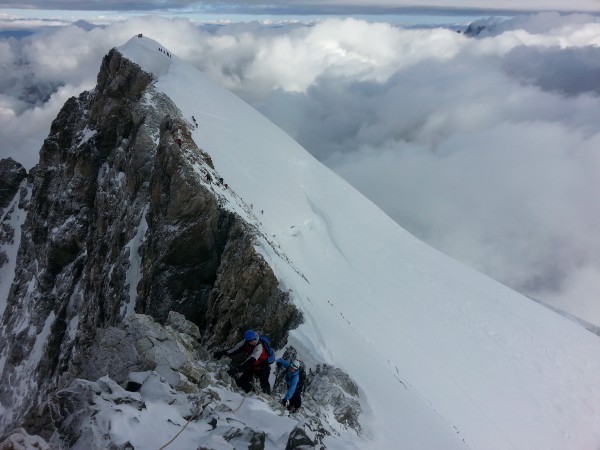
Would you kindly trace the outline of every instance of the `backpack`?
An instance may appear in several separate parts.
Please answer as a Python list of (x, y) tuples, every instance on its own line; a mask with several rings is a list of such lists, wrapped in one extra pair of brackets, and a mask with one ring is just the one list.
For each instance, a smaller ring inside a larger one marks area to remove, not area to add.
[(305, 386), (306, 378), (306, 371), (303, 363), (299, 369), (299, 377), (297, 385), (297, 389), (300, 389), (300, 392), (303, 392)]
[(266, 360), (268, 364), (271, 364), (275, 362), (275, 353), (271, 346), (270, 345), (270, 339), (266, 336), (260, 336), (260, 341), (263, 345), (266, 351), (267, 355), (267, 360)]

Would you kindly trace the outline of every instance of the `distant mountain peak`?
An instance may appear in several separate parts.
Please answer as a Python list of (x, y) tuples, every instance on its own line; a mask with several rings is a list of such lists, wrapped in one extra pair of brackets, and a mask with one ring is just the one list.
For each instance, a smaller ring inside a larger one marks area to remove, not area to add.
[(84, 30), (88, 31), (92, 30), (98, 26), (96, 25), (95, 25), (82, 19), (81, 19), (72, 23), (72, 25), (76, 26)]

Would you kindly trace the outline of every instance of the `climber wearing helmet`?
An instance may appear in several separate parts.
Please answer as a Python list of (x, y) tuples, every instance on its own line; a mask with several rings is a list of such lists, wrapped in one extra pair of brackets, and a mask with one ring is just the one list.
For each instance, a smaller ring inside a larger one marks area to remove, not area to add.
[(301, 406), (301, 394), (303, 389), (304, 379), (300, 376), (301, 368), (301, 363), (297, 360), (292, 361), (291, 363), (279, 357), (276, 362), (277, 367), (282, 367), (286, 369), (285, 378), (288, 389), (281, 403), (292, 413), (296, 412)]
[(236, 378), (236, 384), (246, 392), (252, 391), (252, 382), (255, 377), (259, 379), (261, 388), (264, 393), (269, 394), (271, 390), (269, 380), (270, 370), (270, 366), (267, 360), (268, 355), (267, 350), (260, 338), (259, 334), (252, 330), (248, 330), (244, 335), (244, 339), (228, 350), (219, 351), (215, 352), (213, 356), (217, 359), (227, 355), (230, 356), (237, 354), (244, 353), (245, 358), (239, 366), (233, 368), (230, 373)]

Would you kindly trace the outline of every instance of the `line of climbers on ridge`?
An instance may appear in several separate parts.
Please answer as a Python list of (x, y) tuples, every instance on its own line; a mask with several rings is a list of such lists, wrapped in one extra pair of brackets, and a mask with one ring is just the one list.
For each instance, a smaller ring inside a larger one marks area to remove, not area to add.
[[(228, 184), (226, 183), (224, 183), (224, 179), (221, 177), (217, 179), (217, 184), (222, 186), (226, 189), (228, 189)], [(205, 171), (205, 178), (208, 183), (212, 183), (213, 179), (209, 172), (207, 171)]]
[(168, 52), (164, 50), (161, 48), (159, 48), (158, 51), (164, 54), (170, 58), (173, 56)]
[[(174, 129), (173, 124), (171, 117), (168, 114), (165, 118), (165, 130), (170, 131), (177, 145), (181, 148), (183, 143), (181, 136), (181, 131), (178, 129)], [(228, 184), (224, 182), (224, 178), (220, 177), (217, 180), (217, 184), (224, 187), (226, 189), (228, 189)], [(207, 182), (212, 184), (213, 179), (209, 172), (205, 170), (205, 178)], [(192, 119), (197, 129), (198, 125), (195, 116), (192, 116)]]
[(275, 359), (275, 354), (269, 343), (269, 337), (261, 336), (253, 330), (248, 330), (244, 335), (244, 339), (229, 349), (214, 352), (213, 357), (218, 360), (224, 356), (232, 356), (243, 353), (244, 359), (240, 364), (231, 368), (228, 373), (236, 380), (236, 384), (247, 393), (251, 392), (253, 380), (257, 378), (264, 393), (270, 395), (271, 389), (269, 379), (272, 363), (276, 361), (276, 367), (285, 369), (285, 378), (287, 386), (287, 391), (281, 402), (291, 414), (295, 412), (301, 407), (301, 395), (304, 388), (306, 376), (305, 370), (300, 361), (296, 360), (290, 362), (282, 358)]
[[(224, 182), (224, 178), (221, 177), (217, 178), (217, 184), (218, 184), (222, 186), (226, 189), (228, 189), (228, 184)], [(212, 183), (212, 177), (208, 171), (205, 171), (205, 176), (206, 180), (208, 183)], [(181, 138), (177, 137), (175, 140), (179, 147), (181, 148), (182, 144), (182, 142)], [(192, 118), (194, 124), (196, 128), (198, 128), (198, 124), (196, 119), (193, 115)], [(177, 136), (179, 136), (178, 133)]]

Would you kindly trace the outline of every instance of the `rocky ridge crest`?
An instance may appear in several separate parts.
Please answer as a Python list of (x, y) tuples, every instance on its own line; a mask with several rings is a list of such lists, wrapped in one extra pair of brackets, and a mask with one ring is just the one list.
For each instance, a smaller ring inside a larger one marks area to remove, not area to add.
[[(41, 149), (39, 163), (28, 175), (11, 161), (0, 162), (0, 178), (10, 191), (1, 196), (3, 245), (10, 243), (10, 214), (18, 208), (26, 212), (17, 254), (14, 277), (12, 281), (0, 325), (0, 436), (21, 425), (29, 434), (48, 433), (48, 424), (40, 424), (38, 413), (60, 392), (79, 379), (95, 380), (107, 372), (112, 382), (124, 384), (130, 372), (150, 366), (141, 360), (126, 367), (109, 357), (118, 345), (136, 313), (143, 314), (163, 325), (176, 312), (198, 327), (197, 341), (208, 348), (235, 343), (243, 329), (253, 327), (270, 336), (275, 349), (285, 345), (288, 331), (300, 323), (302, 314), (289, 302), (288, 293), (282, 291), (270, 267), (254, 248), (254, 228), (223, 207), (219, 185), (195, 172), (194, 163), (214, 180), (219, 178), (210, 158), (190, 137), (191, 126), (171, 100), (153, 88), (153, 78), (114, 49), (103, 60), (95, 89), (68, 100), (54, 121)], [(193, 384), (202, 383), (200, 378), (179, 367)]]

